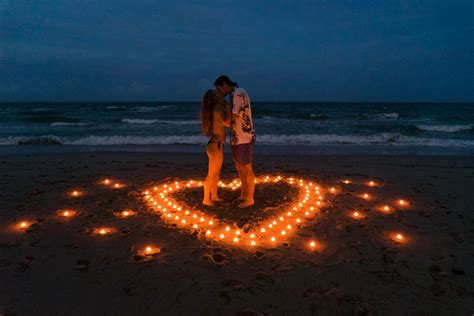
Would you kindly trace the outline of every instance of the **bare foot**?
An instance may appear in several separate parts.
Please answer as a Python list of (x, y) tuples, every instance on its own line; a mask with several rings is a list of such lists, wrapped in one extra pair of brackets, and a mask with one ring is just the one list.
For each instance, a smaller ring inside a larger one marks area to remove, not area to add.
[(237, 206), (240, 208), (244, 208), (254, 205), (254, 201), (252, 200), (245, 200), (240, 204)]
[(219, 197), (215, 197), (217, 198), (211, 198), (212, 202), (222, 202), (225, 200)]
[(234, 199), (234, 201), (235, 203), (240, 202), (245, 200), (245, 197), (240, 196)]
[(203, 200), (202, 203), (203, 205), (210, 206), (214, 206), (214, 203), (211, 201)]

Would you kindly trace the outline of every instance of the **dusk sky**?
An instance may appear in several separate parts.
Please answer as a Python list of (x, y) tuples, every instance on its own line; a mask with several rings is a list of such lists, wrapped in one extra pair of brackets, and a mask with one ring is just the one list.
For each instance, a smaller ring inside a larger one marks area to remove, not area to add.
[(472, 0), (454, 1), (333, 1), (272, 1), (194, 0), (190, 1), (114, 0), (81, 1), (69, 0), (0, 0), (0, 101), (198, 101), (219, 74), (227, 74), (249, 92), (254, 101), (433, 101), (442, 102), (451, 101), (474, 102), (474, 12)]

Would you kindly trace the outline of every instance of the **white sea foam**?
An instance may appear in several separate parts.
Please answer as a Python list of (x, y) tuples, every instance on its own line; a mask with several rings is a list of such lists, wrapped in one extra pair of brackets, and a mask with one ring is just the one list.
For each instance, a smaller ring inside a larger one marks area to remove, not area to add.
[(173, 108), (177, 107), (173, 105), (164, 105), (160, 106), (146, 106), (134, 107), (133, 110), (135, 110), (138, 112), (151, 112), (160, 111), (172, 108)]
[(151, 119), (122, 119), (121, 122), (131, 124), (143, 124), (147, 125), (154, 124), (159, 120)]
[(90, 125), (90, 123), (78, 123), (62, 122), (54, 122), (49, 125), (51, 126), (81, 126)]
[[(362, 135), (309, 134), (287, 135), (262, 134), (257, 136), (257, 145), (282, 145), (286, 146), (297, 145), (315, 146), (322, 145), (354, 145), (367, 146), (380, 145), (403, 146), (430, 146), (453, 147), (474, 147), (474, 140), (445, 139), (439, 138), (429, 138), (406, 136), (401, 135), (397, 133), (381, 133), (383, 134)], [(173, 144), (202, 145), (208, 141), (205, 137), (198, 135), (185, 136), (181, 135), (149, 136), (128, 136), (124, 135), (102, 136), (89, 136), (75, 139), (75, 138), (60, 137), (53, 135), (44, 135), (46, 136), (24, 137), (14, 137), (0, 138), (0, 145), (51, 144), (78, 145), (86, 145), (90, 146), (101, 145), (169, 145)]]
[(177, 121), (171, 120), (167, 120), (147, 119), (122, 119), (121, 122), (131, 124), (143, 124), (147, 125), (160, 123), (161, 124), (183, 125), (196, 125), (200, 124), (200, 120), (175, 120)]
[(76, 140), (71, 141), (67, 141), (63, 144), (78, 145), (158, 145), (181, 144), (194, 144), (194, 145), (206, 143), (206, 138), (202, 136), (182, 136), (178, 135), (160, 136), (121, 136), (116, 135), (112, 136), (90, 136)]
[(428, 131), (436, 132), (453, 133), (472, 129), (472, 125), (416, 125), (417, 128), (421, 130)]

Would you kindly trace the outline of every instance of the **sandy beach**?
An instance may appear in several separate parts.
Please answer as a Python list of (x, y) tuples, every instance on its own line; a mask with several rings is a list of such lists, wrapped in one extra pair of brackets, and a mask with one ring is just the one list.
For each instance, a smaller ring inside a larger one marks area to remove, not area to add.
[[(396, 156), (255, 156), (254, 167), (257, 176), (292, 177), (317, 184), (327, 193), (332, 186), (338, 190), (311, 217), (292, 227), (292, 232), (271, 246), (242, 247), (218, 240), (168, 222), (147, 204), (143, 191), (175, 181), (202, 181), (206, 173), (206, 156), (197, 154), (97, 152), (46, 155), (0, 156), (0, 315), (282, 315), (435, 315), (471, 315), (474, 311), (474, 194), (474, 157)], [(201, 191), (199, 187), (181, 191), (173, 195), (176, 199), (217, 219), (234, 224), (245, 232), (291, 206), (298, 194), (296, 188), (277, 182), (256, 185), (256, 206), (244, 210), (235, 208), (230, 200), (238, 195), (237, 190), (222, 189), (222, 196), (229, 202), (210, 208), (200, 207)], [(222, 181), (228, 182), (238, 177), (227, 155), (222, 172)], [(156, 247), (159, 253), (139, 255), (148, 246)], [(118, 217), (124, 210), (133, 211), (132, 216)], [(61, 216), (63, 210), (75, 211), (67, 218)], [(100, 234), (100, 228), (111, 228), (110, 234)], [(308, 244), (314, 240), (320, 248), (313, 249)], [(361, 218), (354, 218), (353, 211), (358, 211)], [(109, 179), (112, 185), (104, 185), (104, 179)], [(407, 204), (396, 206), (401, 198)], [(386, 205), (390, 207), (389, 211), (380, 210)], [(76, 190), (79, 196), (70, 196)]]

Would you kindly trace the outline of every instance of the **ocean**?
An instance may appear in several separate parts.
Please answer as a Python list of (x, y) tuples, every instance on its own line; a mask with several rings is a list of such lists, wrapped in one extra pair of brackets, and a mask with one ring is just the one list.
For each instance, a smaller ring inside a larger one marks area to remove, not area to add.
[[(256, 152), (276, 154), (345, 154), (395, 154), (474, 155), (474, 103), (335, 103), (313, 102), (303, 103), (291, 102), (279, 103), (253, 102), (252, 108), (257, 137)], [(137, 150), (191, 152), (202, 151), (206, 139), (200, 135), (199, 116), (199, 102), (94, 103), (0, 103), (0, 153), (25, 153), (94, 150)]]

